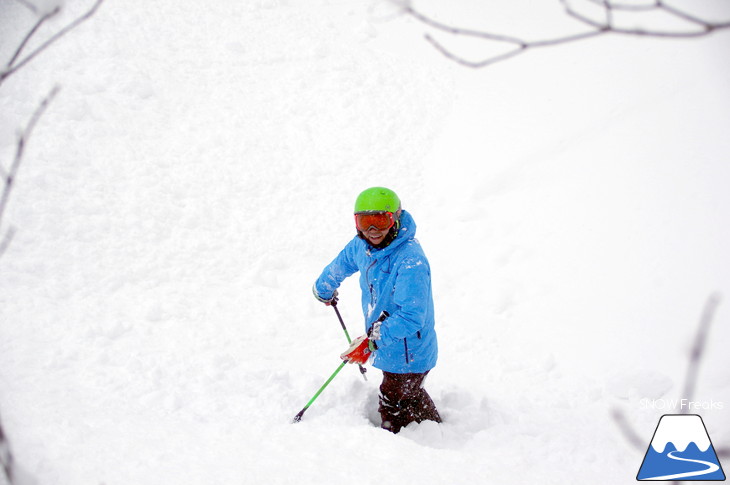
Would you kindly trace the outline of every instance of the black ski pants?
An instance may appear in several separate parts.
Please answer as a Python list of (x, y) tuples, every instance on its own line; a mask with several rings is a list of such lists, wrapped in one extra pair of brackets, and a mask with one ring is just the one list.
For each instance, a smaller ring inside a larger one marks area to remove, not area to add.
[(441, 418), (432, 399), (423, 387), (424, 380), (429, 371), (422, 373), (413, 373), (399, 374), (383, 372), (383, 380), (380, 386), (379, 405), (379, 411), (382, 421), (381, 427), (397, 434), (402, 428), (414, 421), (418, 423), (427, 420), (442, 422)]

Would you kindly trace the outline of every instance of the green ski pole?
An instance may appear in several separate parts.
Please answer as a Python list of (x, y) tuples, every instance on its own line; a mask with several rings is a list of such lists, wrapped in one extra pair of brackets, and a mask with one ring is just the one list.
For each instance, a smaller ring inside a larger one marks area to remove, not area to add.
[[(336, 298), (332, 301), (331, 305), (334, 309), (345, 334), (348, 344), (352, 344), (350, 336), (347, 330), (343, 319), (337, 307), (337, 300)], [(359, 369), (365, 381), (367, 381), (367, 377), (366, 374), (367, 370), (362, 364), (358, 364)]]
[(345, 360), (335, 371), (320, 388), (304, 407), (293, 419), (292, 423), (300, 422), (303, 415), (306, 411), (329, 384), (347, 363)]

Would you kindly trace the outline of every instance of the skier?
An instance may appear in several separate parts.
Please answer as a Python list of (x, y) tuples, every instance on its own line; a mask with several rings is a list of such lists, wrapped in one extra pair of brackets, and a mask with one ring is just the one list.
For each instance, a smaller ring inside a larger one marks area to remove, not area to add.
[[(353, 342), (352, 346), (340, 357), (349, 362), (360, 362), (357, 357), (359, 343), (360, 352), (373, 355), (373, 366), (384, 372), (379, 395), (379, 411), (382, 421), (381, 427), (394, 433), (414, 421), (419, 423), (425, 420), (441, 422), (440, 416), (431, 398), (423, 386), (424, 379), (437, 362), (437, 339), (434, 327), (434, 314), (429, 263), (419, 243), (415, 238), (416, 225), (411, 215), (401, 208), (400, 198), (392, 190), (382, 187), (372, 187), (360, 193), (356, 200), (354, 211), (357, 234), (322, 272), (313, 287), (314, 297), (327, 305), (335, 304), (338, 294), (337, 290), (344, 279), (359, 271), (366, 334)], [(377, 318), (382, 315), (388, 315), (384, 320)]]

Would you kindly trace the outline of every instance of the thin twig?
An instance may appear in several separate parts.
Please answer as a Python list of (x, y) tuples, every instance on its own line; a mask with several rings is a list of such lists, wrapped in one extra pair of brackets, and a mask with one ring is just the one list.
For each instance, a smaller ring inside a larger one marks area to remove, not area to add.
[(476, 68), (482, 68), (505, 60), (523, 53), (527, 50), (533, 48), (545, 47), (568, 43), (599, 36), (605, 34), (608, 30), (595, 30), (562, 37), (530, 42), (519, 41), (514, 49), (502, 54), (490, 57), (480, 61), (470, 61), (452, 52), (437, 41), (432, 36), (427, 34), (425, 37), (427, 41), (446, 57), (453, 61), (466, 66)]
[(445, 32), (456, 35), (476, 37), (487, 40), (510, 43), (518, 45), (524, 44), (524, 41), (515, 37), (508, 36), (470, 29), (466, 29), (452, 26), (442, 23), (425, 15), (409, 6), (404, 6), (403, 12), (413, 17), (426, 25)]
[[(682, 397), (691, 401), (695, 391), (699, 367), (703, 357), (707, 337), (714, 313), (720, 301), (719, 295), (713, 294), (708, 299), (704, 308), (691, 352), (683, 390)], [(690, 411), (687, 409), (683, 409), (683, 414)]]
[(568, 43), (591, 38), (605, 34), (609, 32), (609, 28), (603, 28), (594, 31), (590, 31), (556, 38), (530, 42), (526, 44), (526, 47), (531, 48), (551, 46)]
[(590, 2), (602, 6), (607, 6), (613, 10), (630, 11), (638, 12), (643, 11), (648, 11), (655, 10), (658, 6), (656, 1), (651, 4), (647, 5), (638, 5), (622, 4), (613, 2), (609, 0), (587, 0)]
[(48, 13), (42, 16), (28, 33), (23, 40), (8, 63), (7, 62), (6, 70), (10, 70), (17, 59), (20, 55), (27, 44), (43, 23), (60, 12), (60, 7), (56, 7), (55, 9)]
[(95, 4), (87, 12), (76, 19), (64, 28), (57, 32), (19, 62), (13, 66), (0, 73), (0, 84), (11, 75), (16, 72), (45, 50), (52, 44), (57, 41), (66, 34), (81, 24), (93, 15), (97, 10), (104, 0), (97, 0)]
[[(704, 356), (705, 345), (710, 326), (716, 309), (720, 302), (720, 296), (717, 294), (711, 294), (705, 304), (695, 338), (694, 344), (690, 355), (688, 369), (685, 379), (684, 387), (682, 395), (684, 399), (691, 401), (696, 385), (699, 366)], [(614, 421), (628, 442), (634, 447), (640, 450), (645, 449), (645, 443), (632, 427), (624, 415), (620, 410), (616, 409), (612, 411), (612, 416)], [(714, 449), (717, 455), (722, 458), (726, 457), (730, 457), (730, 448), (724, 447)], [(681, 413), (686, 414), (690, 408), (683, 408)]]
[(15, 234), (16, 230), (14, 226), (10, 226), (2, 237), (2, 239), (0, 242), (0, 258), (1, 258), (9, 246)]
[(605, 11), (606, 18), (605, 23), (606, 26), (611, 27), (613, 24), (613, 9), (609, 1), (610, 0), (603, 0), (602, 5)]
[(45, 111), (50, 103), (60, 90), (60, 88), (57, 84), (43, 100), (36, 109), (32, 115), (25, 129), (20, 135), (17, 144), (15, 157), (5, 178), (2, 194), (0, 194), (0, 227), (2, 227), (2, 221), (15, 180), (23, 158), (25, 147), (38, 121)]
[(8, 441), (3, 430), (1, 422), (0, 425), (0, 463), (3, 472), (8, 482), (12, 485), (14, 477), (14, 469), (13, 458)]
[(602, 29), (610, 29), (610, 26), (606, 24), (598, 22), (580, 13), (573, 9), (568, 0), (559, 0), (563, 5), (565, 12), (567, 15), (593, 29), (599, 30)]
[(466, 66), (476, 68), (486, 67), (486, 66), (515, 56), (521, 54), (525, 47), (518, 47), (503, 54), (486, 59), (487, 60), (473, 62), (456, 55), (449, 50), (431, 36), (427, 34), (425, 37), (428, 42), (445, 57), (453, 61)]
[(609, 20), (605, 25), (579, 13), (572, 8), (567, 0), (561, 0), (565, 7), (567, 15), (588, 26), (597, 29), (604, 29), (614, 34), (645, 37), (670, 38), (689, 38), (706, 36), (713, 31), (730, 27), (730, 23), (712, 23), (705, 21), (699, 19), (674, 8), (658, 2), (653, 10), (661, 10), (686, 22), (700, 26), (701, 28), (693, 30), (657, 30), (638, 28), (625, 28), (614, 26)]
[[(612, 25), (612, 21), (609, 19), (605, 25), (579, 13), (571, 7), (568, 0), (561, 0), (567, 15), (588, 26), (597, 29), (606, 29), (615, 34), (667, 38), (685, 38), (706, 36), (715, 30), (722, 29), (730, 27), (730, 23), (726, 22), (720, 23), (714, 23), (700, 19), (699, 18), (661, 2), (657, 2), (655, 6), (644, 10), (660, 10), (685, 22), (701, 27), (699, 30), (657, 30), (637, 28), (622, 28)], [(605, 8), (619, 10), (619, 8), (612, 5), (605, 0), (591, 0), (594, 4), (600, 1)], [(632, 10), (627, 6), (622, 6), (620, 10)], [(637, 8), (633, 11), (639, 11)]]
[(683, 11), (671, 6), (663, 2), (659, 2), (659, 8), (676, 17), (688, 22), (697, 24), (707, 29), (712, 28), (709, 26), (713, 26), (712, 22), (705, 21), (701, 19)]
[[(484, 40), (512, 44), (515, 49), (478, 61), (470, 61), (447, 48), (432, 35), (425, 35), (426, 40), (448, 59), (469, 67), (480, 68), (517, 56), (532, 48), (559, 45), (586, 39), (609, 33), (642, 37), (673, 38), (689, 38), (706, 36), (717, 30), (730, 28), (730, 22), (713, 23), (699, 18), (691, 14), (668, 5), (661, 0), (655, 0), (652, 4), (642, 5), (632, 5), (614, 2), (610, 0), (586, 0), (604, 9), (604, 22), (597, 21), (580, 13), (572, 7), (569, 0), (559, 0), (568, 16), (581, 23), (590, 30), (585, 32), (549, 39), (529, 41), (508, 35), (472, 29), (468, 29), (446, 24), (426, 15), (412, 7), (410, 1), (399, 6), (401, 11), (427, 26), (451, 35), (472, 37)], [(662, 11), (680, 20), (693, 25), (693, 29), (668, 31), (637, 28), (622, 28), (615, 25), (615, 11), (644, 12), (657, 10)]]
[[(661, 0), (657, 0), (651, 4), (645, 5), (635, 5), (615, 3), (610, 0), (586, 0), (589, 2), (614, 11), (635, 12), (640, 12), (663, 11), (686, 22), (697, 24), (705, 28), (716, 25), (709, 21), (703, 20), (698, 17), (672, 6), (667, 4)], [(564, 5), (568, 5), (566, 0), (561, 0)]]
[(511, 44), (515, 46), (513, 50), (479, 61), (470, 61), (454, 53), (428, 33), (425, 37), (429, 43), (446, 57), (456, 62), (470, 67), (481, 68), (516, 56), (531, 48), (551, 46), (572, 42), (598, 36), (604, 34), (608, 29), (599, 25), (593, 30), (550, 39), (534, 41), (527, 41), (515, 37), (470, 29), (459, 28), (442, 23), (417, 11), (409, 6), (405, 6), (402, 11), (415, 18), (426, 25), (447, 33), (458, 36), (476, 37), (480, 39)]
[(634, 430), (629, 423), (622, 411), (615, 409), (612, 412), (612, 416), (615, 422), (626, 439), (634, 448), (641, 451), (645, 450), (646, 446), (645, 442)]
[(23, 5), (33, 12), (38, 14), (38, 9), (35, 5), (30, 2), (26, 0), (15, 0), (19, 3)]

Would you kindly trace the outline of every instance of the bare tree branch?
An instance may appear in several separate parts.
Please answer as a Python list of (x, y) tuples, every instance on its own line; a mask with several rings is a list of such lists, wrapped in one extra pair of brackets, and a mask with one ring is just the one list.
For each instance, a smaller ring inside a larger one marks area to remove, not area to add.
[[(2, 226), (2, 221), (15, 180), (23, 158), (25, 147), (38, 121), (45, 111), (50, 103), (55, 97), (60, 89), (60, 86), (55, 86), (39, 105), (34, 112), (26, 127), (20, 135), (17, 144), (15, 157), (8, 171), (4, 176), (4, 183), (2, 193), (0, 196), (0, 229)], [(6, 249), (13, 235), (14, 230), (10, 229), (8, 234), (4, 235), (0, 247), (0, 257)]]
[(23, 5), (33, 12), (36, 13), (38, 12), (38, 8), (32, 3), (26, 0), (15, 0), (19, 3)]
[[(693, 396), (697, 381), (699, 366), (704, 356), (705, 345), (710, 326), (716, 309), (720, 302), (720, 294), (713, 294), (708, 297), (704, 307), (690, 356), (682, 394), (684, 399), (691, 401)], [(635, 448), (641, 451), (646, 449), (645, 441), (637, 434), (620, 409), (614, 409), (611, 416), (627, 441)], [(730, 448), (726, 447), (715, 448), (716, 455), (721, 458), (730, 457)], [(689, 412), (689, 408), (684, 408), (680, 411), (683, 415)]]
[(5, 436), (1, 422), (0, 425), (0, 465), (6, 478), (9, 483), (12, 483), (12, 479), (13, 459), (10, 449), (9, 444)]
[[(563, 5), (567, 15), (594, 29), (603, 30), (617, 34), (639, 36), (684, 38), (705, 36), (716, 30), (730, 27), (730, 22), (716, 23), (705, 21), (659, 1), (654, 5), (650, 7), (645, 6), (639, 9), (624, 5), (614, 5), (608, 0), (587, 0), (592, 3), (601, 5), (604, 9), (608, 20), (603, 23), (593, 20), (574, 9), (569, 0), (560, 0)], [(612, 13), (615, 9), (627, 12), (652, 11), (662, 11), (673, 17), (688, 23), (694, 24), (701, 28), (696, 30), (675, 30), (671, 31), (636, 28), (629, 29), (615, 26), (612, 21), (613, 17)]]
[(667, 4), (662, 1), (657, 1), (657, 7), (674, 16), (685, 21), (699, 25), (709, 32), (717, 28), (726, 28), (730, 26), (730, 22), (727, 22), (719, 24), (715, 24), (701, 19), (678, 9)]
[[(97, 0), (90, 10), (85, 13), (57, 32), (44, 42), (38, 47), (16, 64), (10, 66), (0, 73), (0, 84), (11, 75), (16, 72), (57, 41), (69, 32), (91, 17), (97, 10), (104, 0)], [(35, 26), (34, 29), (24, 41), (20, 49), (22, 49), (30, 36), (38, 30)], [(43, 17), (37, 26), (45, 20)]]
[(6, 70), (10, 70), (15, 62), (20, 55), (27, 44), (43, 23), (53, 16), (60, 12), (60, 7), (56, 7), (55, 9), (41, 17), (27, 34), (23, 40), (18, 47), (14, 54), (11, 58), (6, 67)]
[(621, 4), (619, 3), (607, 0), (586, 0), (595, 4), (615, 10), (634, 11), (632, 12), (650, 11), (656, 9), (661, 2), (655, 0), (651, 3), (644, 5)]
[[(20, 43), (4, 69), (0, 71), (0, 85), (10, 76), (26, 65), (32, 60), (69, 32), (77, 27), (89, 18), (97, 11), (103, 0), (97, 0), (88, 11), (54, 34), (29, 54), (20, 59), (23, 52), (29, 42), (37, 33), (44, 23), (60, 11), (60, 6), (41, 16)], [(35, 125), (60, 88), (55, 86), (34, 112), (26, 128), (21, 134), (17, 144), (16, 154), (8, 172), (0, 166), (0, 179), (4, 182), (2, 192), (0, 196), (0, 230), (2, 226), (2, 221), (16, 175), (21, 163), (25, 147)], [(0, 239), (0, 257), (5, 253), (14, 235), (14, 228), (11, 227)], [(18, 2), (37, 13), (38, 9), (31, 3), (25, 0), (17, 0)]]
[(635, 431), (628, 421), (623, 412), (615, 408), (612, 412), (612, 416), (619, 429), (630, 444), (639, 451), (645, 451), (646, 447), (645, 441)]
[[(36, 125), (61, 88), (57, 84), (36, 108), (24, 130), (20, 133), (16, 148), (16, 153), (10, 168), (6, 171), (0, 165), (0, 183), (2, 183), (2, 192), (0, 196), (0, 229), (2, 229), (2, 221), (23, 157), (25, 148)], [(60, 9), (55, 9), (41, 17), (23, 39), (14, 53), (4, 70), (0, 70), (0, 84), (10, 76), (24, 66), (58, 40), (94, 14), (104, 0), (97, 0), (91, 9), (52, 36), (19, 62), (16, 63), (30, 40), (47, 20), (58, 13)], [(23, 476), (22, 470), (15, 465), (9, 442), (0, 422), (0, 476), (4, 475), (9, 484), (31, 483), (28, 478)], [(12, 241), (16, 229), (11, 225), (0, 237), (0, 258), (4, 254)], [(36, 6), (25, 0), (16, 0), (34, 12), (38, 13)]]
[[(713, 294), (708, 299), (704, 308), (691, 352), (682, 395), (686, 399), (691, 401), (695, 391), (697, 381), (699, 366), (702, 360), (709, 328), (713, 318), (715, 310), (719, 304), (720, 298), (718, 294)], [(689, 412), (687, 408), (683, 413)]]
[(623, 28), (612, 25), (613, 21), (613, 17), (611, 13), (614, 8), (607, 3), (604, 3), (604, 8), (606, 12), (607, 21), (602, 23), (592, 19), (576, 11), (567, 0), (561, 0), (564, 6), (567, 15), (593, 29), (624, 35), (656, 37), (671, 38), (685, 38), (705, 36), (715, 30), (730, 27), (729, 23), (722, 23), (714, 24), (706, 22), (660, 3), (651, 9), (656, 10), (662, 10), (677, 18), (701, 27), (695, 30), (688, 30), (682, 31), (678, 30), (668, 31), (637, 28)]
[[(610, 0), (582, 0), (602, 10), (602, 20), (596, 20), (585, 15), (576, 10), (569, 0), (559, 0), (563, 7), (567, 16), (575, 20), (588, 29), (587, 31), (548, 39), (530, 41), (509, 35), (472, 29), (467, 29), (443, 23), (415, 9), (410, 1), (391, 0), (403, 13), (436, 30), (454, 36), (466, 36), (493, 42), (512, 44), (513, 48), (503, 53), (476, 61), (469, 60), (447, 48), (430, 33), (425, 36), (426, 40), (448, 59), (469, 67), (480, 68), (517, 56), (532, 48), (552, 46), (574, 42), (606, 34), (627, 35), (641, 37), (674, 38), (689, 38), (706, 36), (718, 30), (730, 28), (730, 21), (720, 22), (711, 22), (667, 4), (662, 0), (656, 0), (652, 3), (641, 5), (624, 4)], [(626, 28), (617, 25), (617, 12), (624, 14), (631, 14), (651, 12), (661, 12), (692, 27), (685, 30), (662, 30), (639, 28)]]
[(470, 29), (464, 29), (444, 24), (427, 16), (408, 5), (403, 7), (403, 11), (426, 25), (447, 33), (458, 36), (465, 36), (503, 43), (512, 44), (514, 48), (502, 54), (487, 58), (481, 61), (470, 61), (452, 52), (430, 34), (425, 36), (426, 40), (445, 56), (456, 62), (470, 67), (481, 68), (516, 56), (531, 48), (544, 47), (566, 43), (601, 35), (606, 30), (595, 30), (556, 38), (537, 41), (526, 41), (515, 37)]
[(466, 29), (452, 26), (437, 21), (414, 9), (409, 5), (403, 5), (403, 12), (413, 17), (419, 21), (431, 27), (451, 34), (475, 37), (490, 40), (521, 45), (525, 43), (523, 41), (515, 37), (470, 29)]
[(526, 47), (522, 46), (516, 48), (501, 55), (492, 57), (484, 60), (483, 61), (473, 62), (456, 55), (449, 50), (437, 41), (431, 35), (426, 35), (426, 40), (447, 58), (453, 61), (466, 66), (476, 68), (486, 67), (487, 66), (507, 59), (515, 56), (521, 54)]
[(2, 427), (2, 423), (0, 423), (0, 483), (12, 485), (37, 485), (35, 478), (16, 462), (10, 446), (9, 440)]
[(15, 234), (16, 230), (14, 226), (10, 226), (3, 236), (1, 241), (0, 239), (0, 258), (1, 258), (9, 246)]

